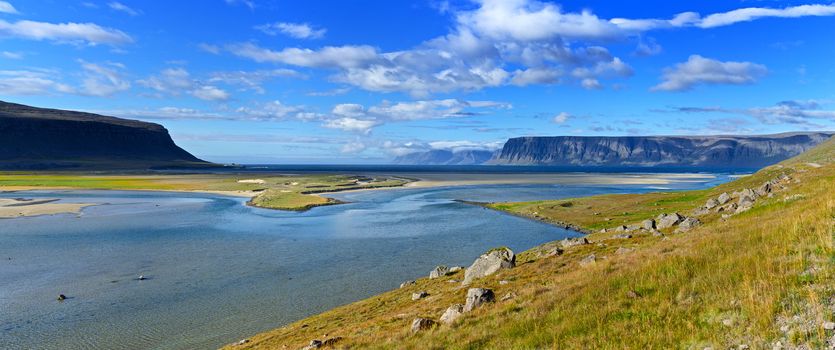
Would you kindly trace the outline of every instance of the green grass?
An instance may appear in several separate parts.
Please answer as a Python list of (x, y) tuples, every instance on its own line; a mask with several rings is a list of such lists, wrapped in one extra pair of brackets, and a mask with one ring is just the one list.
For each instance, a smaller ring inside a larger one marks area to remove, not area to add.
[[(834, 250), (835, 214), (835, 141), (830, 141), (807, 154), (712, 189), (700, 191), (601, 196), (553, 201), (495, 204), (494, 208), (520, 215), (537, 215), (543, 221), (572, 223), (588, 228), (603, 228), (653, 217), (662, 212), (689, 212), (714, 195), (756, 186), (783, 173), (790, 173), (798, 182), (769, 198), (759, 200), (753, 209), (723, 221), (715, 215), (703, 216), (704, 225), (686, 233), (658, 237), (640, 234), (629, 240), (609, 240), (610, 234), (592, 234), (587, 237), (596, 243), (568, 249), (561, 255), (547, 257), (538, 253), (557, 243), (549, 243), (519, 254), (516, 267), (475, 281), (471, 286), (492, 288), (498, 298), (513, 292), (516, 297), (470, 312), (454, 324), (413, 335), (408, 328), (414, 317), (438, 318), (450, 304), (463, 303), (467, 289), (448, 280), (462, 278), (461, 273), (436, 279), (418, 278), (416, 285), (394, 290), (326, 312), (253, 337), (241, 348), (268, 349), (299, 348), (324, 335), (344, 337), (336, 347), (382, 349), (670, 349), (734, 348), (743, 343), (753, 349), (770, 348), (778, 339), (785, 345), (821, 348), (832, 334), (822, 329), (822, 323), (835, 318), (830, 300), (835, 298)], [(777, 319), (797, 317), (812, 326), (792, 324), (783, 332)], [(577, 262), (592, 253), (598, 257), (596, 264), (582, 267)], [(421, 289), (430, 292), (430, 297), (412, 302), (410, 294)], [(615, 254), (619, 247), (635, 248), (630, 254)], [(818, 169), (805, 165), (811, 158), (824, 166)], [(814, 266), (814, 275), (803, 273)], [(794, 200), (784, 200), (797, 195), (804, 197)]]

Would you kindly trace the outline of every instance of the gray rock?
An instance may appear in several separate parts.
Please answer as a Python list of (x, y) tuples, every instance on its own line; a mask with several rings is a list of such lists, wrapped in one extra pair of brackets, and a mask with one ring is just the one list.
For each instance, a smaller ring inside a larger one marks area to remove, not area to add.
[(416, 281), (412, 280), (408, 281), (406, 281), (402, 283), (401, 282), (400, 288), (403, 288), (411, 286), (416, 284)]
[(754, 202), (758, 197), (758, 196), (753, 190), (749, 189), (743, 189), (739, 194), (739, 203), (741, 203), (744, 201), (749, 201)]
[(319, 340), (312, 340), (308, 345), (302, 348), (302, 350), (309, 350), (318, 349), (322, 347), (323, 346), (323, 342)]
[(709, 210), (710, 210), (722, 204), (716, 199), (710, 198), (706, 203), (704, 207), (705, 208)]
[(751, 209), (754, 205), (754, 201), (748, 197), (741, 197), (738, 205), (735, 211), (736, 214), (741, 213)]
[(613, 239), (631, 239), (632, 237), (632, 235), (628, 234), (620, 234), (612, 236)]
[(580, 266), (586, 266), (594, 264), (596, 261), (596, 256), (593, 254), (591, 254), (584, 258), (579, 262)]
[(429, 278), (432, 279), (441, 277), (446, 276), (447, 273), (449, 273), (449, 269), (447, 266), (443, 265), (439, 265), (434, 269), (430, 272)]
[(499, 282), (500, 285), (505, 285), (509, 284), (509, 281), (505, 280), (502, 280), (500, 281)]
[(834, 322), (828, 321), (830, 322), (824, 322), (822, 326), (824, 328), (822, 329), (828, 330), (830, 331), (835, 330), (835, 322)]
[(656, 222), (656, 227), (659, 229), (663, 229), (671, 227), (677, 224), (683, 220), (683, 217), (677, 213), (670, 214), (661, 214), (657, 217)]
[(495, 301), (495, 297), (493, 292), (491, 289), (479, 288), (472, 288), (468, 290), (465, 304), (464, 308), (464, 312), (469, 312), (487, 303)]
[(449, 269), (448, 274), (453, 274), (459, 271), (464, 270), (464, 267), (458, 266), (454, 266)]
[(540, 256), (547, 257), (557, 256), (563, 254), (564, 250), (558, 247), (552, 247), (540, 252)]
[(616, 251), (615, 253), (621, 255), (630, 253), (634, 251), (634, 248), (619, 247)]
[(655, 221), (651, 219), (648, 219), (641, 222), (641, 227), (646, 230), (649, 231), (653, 230), (656, 228), (655, 223)]
[(411, 299), (414, 301), (424, 298), (430, 295), (425, 291), (418, 291), (420, 292), (412, 293)]
[(771, 182), (766, 182), (763, 184), (755, 191), (757, 195), (761, 197), (766, 196), (772, 191), (772, 187)]
[(589, 244), (589, 241), (584, 237), (579, 237), (577, 238), (568, 238), (561, 241), (560, 240), (560, 244), (563, 248), (567, 248), (575, 246)]
[(616, 232), (623, 232), (627, 230), (627, 226), (623, 225), (619, 225), (621, 226), (617, 226), (615, 229)]
[(719, 205), (723, 205), (727, 203), (731, 200), (731, 197), (727, 192), (723, 193), (717, 198)]
[(700, 225), (701, 225), (701, 221), (695, 218), (689, 217), (687, 218), (686, 218), (680, 223), (678, 228), (677, 228), (676, 232), (685, 232), (690, 230)]
[(464, 311), (464, 305), (460, 304), (454, 304), (446, 309), (446, 310), (441, 316), (439, 320), (442, 323), (447, 324), (451, 324), (455, 322), (459, 318), (463, 315)]
[(691, 214), (693, 216), (701, 216), (708, 215), (710, 212), (710, 210), (704, 207), (694, 210)]
[(495, 273), (502, 269), (509, 269), (515, 267), (516, 256), (509, 248), (498, 248), (490, 251), (477, 258), (471, 266), (465, 270), (463, 283), (465, 286), (477, 278), (481, 278)]
[(508, 292), (499, 300), (502, 301), (507, 301), (512, 299), (516, 297), (517, 295), (513, 292)]
[(417, 333), (421, 331), (428, 330), (436, 326), (438, 324), (434, 321), (429, 319), (421, 318), (415, 318), (412, 323), (411, 328), (411, 333)]

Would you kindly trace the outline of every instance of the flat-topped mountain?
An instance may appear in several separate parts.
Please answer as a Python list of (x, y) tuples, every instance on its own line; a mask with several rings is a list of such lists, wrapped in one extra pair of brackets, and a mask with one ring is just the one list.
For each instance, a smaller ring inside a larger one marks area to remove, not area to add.
[(176, 145), (165, 128), (158, 124), (73, 111), (39, 108), (0, 101), (0, 169), (95, 168), (122, 169), (144, 169), (158, 167), (205, 167), (213, 164), (199, 159)]
[(396, 164), (421, 165), (475, 165), (482, 164), (490, 160), (493, 156), (494, 151), (478, 150), (464, 150), (455, 152), (448, 150), (431, 150), (431, 151), (411, 153), (395, 158), (393, 162)]
[(554, 137), (522, 137), (509, 139), (502, 149), (487, 164), (520, 165), (579, 166), (666, 167), (724, 167), (757, 168), (773, 164), (800, 154), (833, 136), (832, 132), (799, 132), (768, 135), (740, 136), (651, 136), (595, 137), (562, 136)]

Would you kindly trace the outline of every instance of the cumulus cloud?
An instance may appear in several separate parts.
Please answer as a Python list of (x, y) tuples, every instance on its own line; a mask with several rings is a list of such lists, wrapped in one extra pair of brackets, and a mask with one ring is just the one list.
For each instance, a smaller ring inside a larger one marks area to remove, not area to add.
[(124, 78), (123, 73), (124, 67), (122, 64), (109, 62), (105, 64), (96, 64), (80, 60), (79, 62), (84, 72), (84, 77), (80, 90), (83, 94), (101, 97), (109, 96), (119, 92), (128, 90), (131, 85), (129, 81)]
[(562, 124), (566, 122), (572, 117), (569, 113), (565, 112), (562, 112), (553, 117), (553, 122), (558, 124)]
[(704, 17), (695, 12), (684, 12), (676, 15), (670, 19), (636, 19), (614, 18), (608, 21), (627, 32), (641, 32), (658, 29), (686, 27), (711, 28), (731, 25), (763, 18), (794, 18), (812, 16), (830, 16), (835, 15), (835, 4), (824, 5), (818, 4), (808, 5), (792, 6), (779, 9), (757, 7), (737, 9), (726, 12), (710, 14)]
[(15, 9), (13, 5), (8, 2), (4, 1), (0, 1), (0, 13), (15, 14), (19, 14), (19, 12)]
[(481, 142), (465, 140), (446, 140), (426, 142), (422, 141), (398, 141), (386, 140), (377, 146), (385, 152), (394, 156), (400, 156), (418, 152), (423, 152), (433, 150), (446, 150), (456, 152), (470, 150), (479, 150), (494, 151), (501, 148), (504, 144), (504, 141), (485, 141)]
[(279, 78), (283, 78), (306, 79), (305, 75), (290, 69), (275, 69), (271, 70), (241, 71), (214, 72), (210, 73), (210, 78), (207, 80), (211, 83), (221, 83), (239, 86), (244, 90), (250, 90), (262, 94), (266, 92), (262, 85), (268, 81)]
[[(211, 84), (194, 79), (186, 69), (178, 67), (164, 69), (159, 74), (153, 75), (145, 79), (137, 81), (139, 84), (154, 90), (161, 94), (176, 96), (186, 93), (200, 99), (208, 101), (225, 101), (230, 98), (230, 94), (221, 88)], [(218, 80), (210, 80), (211, 83), (222, 82), (224, 77)]]
[(326, 123), (322, 125), (327, 128), (336, 129), (368, 135), (374, 127), (380, 125), (382, 122), (371, 119), (360, 119), (349, 117), (342, 117), (340, 118), (332, 119), (325, 122)]
[(74, 93), (75, 89), (69, 85), (56, 81), (54, 72), (33, 70), (0, 70), (0, 94), (7, 95), (39, 95), (55, 93)]
[(736, 62), (732, 61), (724, 62), (703, 57), (699, 55), (691, 55), (687, 61), (665, 69), (662, 78), (662, 82), (651, 89), (653, 91), (687, 91), (698, 85), (711, 84), (731, 84), (735, 85), (752, 84), (767, 74), (768, 70), (764, 65), (748, 62)]
[(283, 34), (298, 39), (318, 39), (323, 38), (327, 30), (323, 28), (316, 28), (307, 23), (299, 23), (277, 22), (276, 23), (261, 25), (255, 28), (269, 35), (273, 35)]
[(136, 16), (141, 14), (141, 12), (132, 8), (131, 8), (124, 4), (120, 2), (113, 1), (113, 2), (108, 3), (108, 7), (109, 7), (113, 10), (125, 13), (132, 16)]
[(229, 93), (217, 87), (209, 85), (205, 85), (198, 87), (191, 92), (192, 95), (200, 99), (208, 101), (223, 101), (228, 100), (230, 96)]
[(46, 40), (61, 43), (69, 43), (93, 45), (105, 44), (115, 46), (132, 43), (134, 39), (120, 30), (104, 27), (91, 23), (53, 23), (23, 20), (12, 23), (4, 20), (0, 20), (0, 35), (24, 39), (37, 40)]

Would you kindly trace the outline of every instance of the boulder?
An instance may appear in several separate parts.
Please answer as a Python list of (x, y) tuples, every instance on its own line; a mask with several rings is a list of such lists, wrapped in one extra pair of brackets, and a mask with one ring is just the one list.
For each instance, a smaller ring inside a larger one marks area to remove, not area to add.
[(430, 272), (429, 278), (432, 279), (441, 277), (446, 276), (447, 273), (449, 273), (449, 269), (447, 266), (443, 265), (439, 265), (434, 269)]
[(727, 192), (723, 193), (717, 198), (719, 205), (723, 205), (727, 203), (731, 200), (731, 197)]
[(755, 191), (757, 195), (761, 197), (766, 196), (772, 191), (771, 182), (765, 182)]
[(677, 213), (671, 214), (661, 214), (657, 217), (656, 222), (656, 227), (659, 229), (663, 229), (668, 228), (674, 226), (683, 220), (683, 217)]
[(429, 319), (421, 318), (415, 318), (412, 323), (411, 328), (411, 332), (414, 333), (430, 329), (436, 326), (438, 324), (434, 321)]
[(677, 232), (685, 232), (690, 230), (700, 225), (701, 225), (701, 221), (695, 218), (690, 217), (683, 219), (676, 231)]
[(739, 194), (739, 203), (741, 203), (746, 200), (751, 202), (755, 201), (758, 197), (758, 196), (753, 190), (749, 189), (743, 189)]
[(710, 210), (704, 207), (702, 207), (695, 210), (690, 214), (693, 216), (702, 216), (710, 214)]
[(477, 258), (471, 266), (465, 270), (463, 284), (466, 285), (476, 278), (481, 278), (495, 273), (502, 269), (509, 269), (515, 267), (516, 256), (510, 248), (499, 248), (491, 250)]
[(463, 315), (464, 311), (464, 305), (460, 304), (454, 304), (446, 309), (446, 310), (439, 319), (441, 323), (447, 324), (451, 324), (455, 322), (459, 318)]
[(466, 300), (464, 307), (464, 312), (469, 312), (487, 303), (494, 302), (495, 300), (494, 292), (490, 289), (480, 288), (472, 288), (468, 290)]
[(651, 219), (648, 219), (641, 222), (641, 227), (646, 230), (649, 231), (653, 230), (656, 228), (655, 223), (655, 221)]
[(322, 347), (323, 346), (323, 342), (319, 340), (314, 339), (306, 346), (301, 349), (304, 350), (309, 350), (318, 349)]
[(448, 274), (453, 274), (459, 271), (464, 270), (464, 267), (458, 266), (454, 266), (449, 269)]
[(753, 199), (742, 197), (738, 205), (735, 210), (735, 213), (741, 213), (751, 209), (753, 207), (754, 203)]
[(584, 258), (579, 262), (580, 266), (586, 266), (594, 264), (596, 261), (596, 256), (593, 254), (591, 254)]
[(705, 208), (709, 210), (714, 208), (722, 204), (716, 199), (710, 198), (706, 203), (704, 207)]
[(426, 297), (430, 294), (425, 291), (420, 291), (418, 292), (414, 293), (413, 292), (411, 297), (413, 301), (415, 301)]
[(561, 241), (560, 240), (560, 244), (563, 248), (567, 248), (575, 246), (589, 244), (589, 241), (584, 237), (579, 237), (577, 238), (567, 238)]
[(400, 288), (403, 288), (417, 284), (416, 283), (416, 281), (412, 280), (408, 280), (410, 281), (406, 281), (402, 283), (401, 282)]

